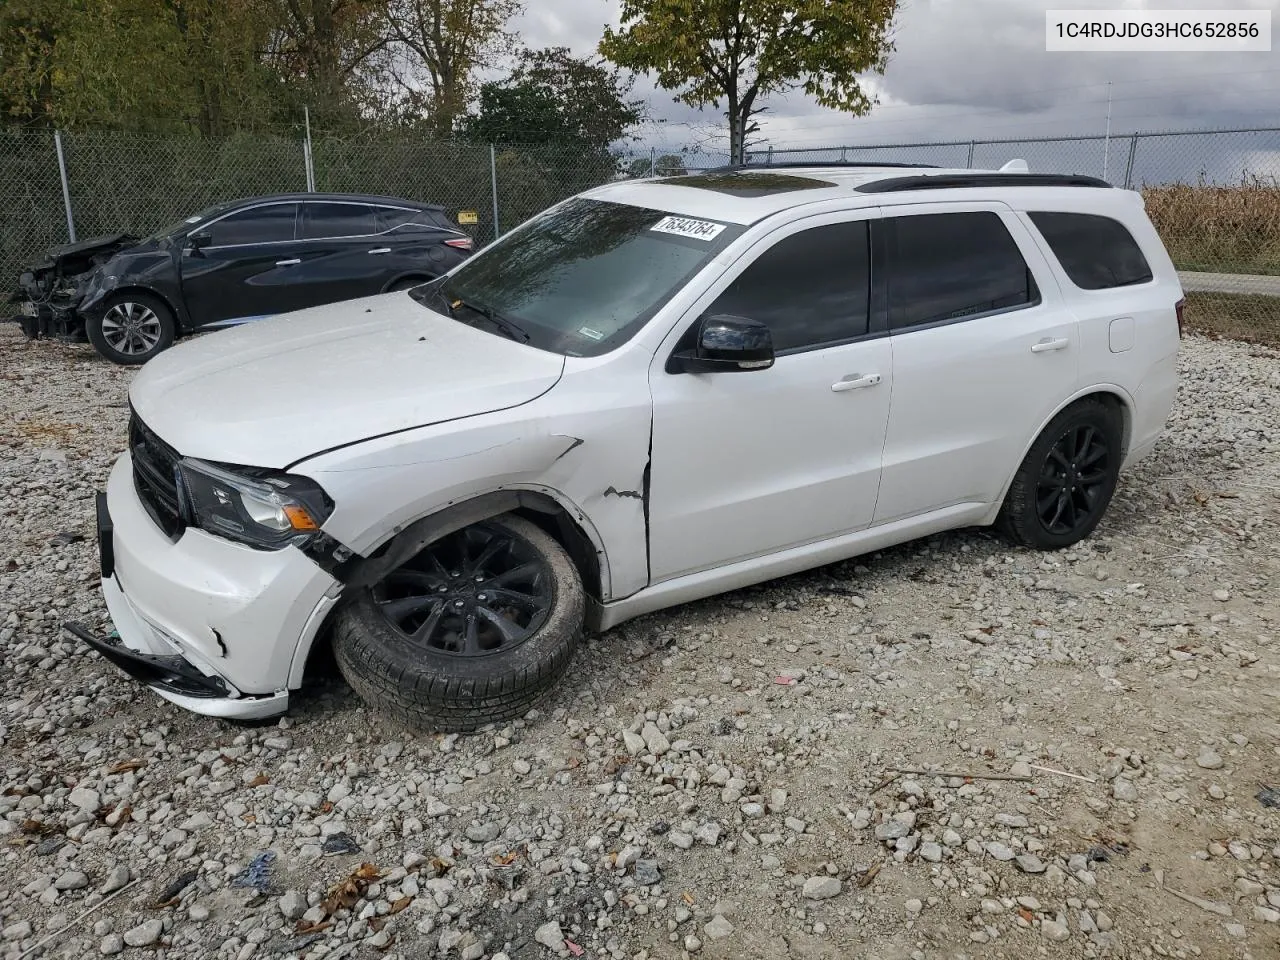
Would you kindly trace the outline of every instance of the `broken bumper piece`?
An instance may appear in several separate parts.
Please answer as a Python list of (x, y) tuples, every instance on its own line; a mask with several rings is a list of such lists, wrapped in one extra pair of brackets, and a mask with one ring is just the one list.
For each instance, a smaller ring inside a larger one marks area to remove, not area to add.
[(79, 623), (69, 622), (63, 625), (65, 629), (129, 676), (144, 684), (162, 697), (188, 710), (212, 716), (246, 720), (275, 716), (288, 708), (288, 692), (263, 696), (235, 697), (222, 678), (204, 674), (183, 657), (176, 655), (160, 655), (140, 652), (127, 647), (117, 635), (99, 638)]
[(79, 639), (131, 677), (153, 688), (184, 696), (207, 698), (228, 696), (227, 686), (221, 678), (206, 676), (181, 656), (162, 656), (136, 652), (124, 646), (118, 635), (105, 638), (96, 637), (80, 623), (68, 622), (63, 625), (64, 629)]

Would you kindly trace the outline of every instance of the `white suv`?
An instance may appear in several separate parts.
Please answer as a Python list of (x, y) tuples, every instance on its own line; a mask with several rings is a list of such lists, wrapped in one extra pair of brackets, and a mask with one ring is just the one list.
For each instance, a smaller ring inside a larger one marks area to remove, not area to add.
[(428, 286), (284, 315), (180, 346), (151, 361), (132, 384), (130, 450), (118, 460), (98, 505), (104, 594), (118, 634), (103, 640), (75, 623), (67, 628), (172, 702), (211, 715), (252, 719), (284, 711), (314, 649), (331, 641), (340, 669), (364, 699), (423, 729), (463, 729), (520, 715), (564, 674), (584, 627), (601, 631), (634, 616), (956, 527), (997, 523), (1017, 544), (1053, 550), (1087, 537), (1103, 516), (1121, 471), (1156, 443), (1173, 400), (1183, 291), (1138, 195), (1086, 177), (843, 165), (734, 170), (606, 185), (555, 205)]

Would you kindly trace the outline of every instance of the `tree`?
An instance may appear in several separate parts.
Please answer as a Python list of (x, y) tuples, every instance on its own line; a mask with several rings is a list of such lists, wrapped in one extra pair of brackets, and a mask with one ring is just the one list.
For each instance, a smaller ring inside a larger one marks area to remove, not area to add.
[(659, 86), (678, 91), (676, 100), (696, 107), (726, 103), (732, 162), (743, 163), (746, 137), (758, 127), (751, 119), (762, 110), (759, 102), (768, 95), (800, 87), (821, 105), (861, 115), (874, 105), (859, 85), (857, 73), (882, 72), (893, 47), (888, 35), (898, 0), (623, 0), (620, 30), (606, 29), (598, 51), (620, 67), (656, 74)]
[[(455, 120), (463, 114), (472, 88), (474, 71), (494, 65), (498, 57), (510, 50), (514, 40), (505, 25), (521, 8), (521, 0), (386, 0), (386, 17), (402, 69), (398, 82), (401, 90), (401, 112), (410, 115), (428, 112), (439, 135), (452, 135)], [(426, 92), (420, 88), (420, 75), (424, 71), (428, 86)]]
[(593, 60), (573, 57), (566, 47), (522, 52), (512, 73), (504, 82), (487, 82), (480, 87), (477, 109), (462, 122), (460, 132), (469, 139), (484, 142), (551, 145), (587, 151), (603, 151), (644, 117), (644, 101), (626, 99), (634, 81)]
[(208, 135), (270, 126), (290, 99), (284, 94), (288, 72), (267, 53), (274, 35), (284, 30), (259, 0), (12, 0), (0, 3), (0, 109), (6, 119), (33, 120), (70, 127), (86, 125), (123, 127), (135, 132), (192, 128)]

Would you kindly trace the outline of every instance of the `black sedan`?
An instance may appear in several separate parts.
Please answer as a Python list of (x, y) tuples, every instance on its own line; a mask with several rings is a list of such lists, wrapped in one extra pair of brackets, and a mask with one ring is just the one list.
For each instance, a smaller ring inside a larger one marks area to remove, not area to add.
[(51, 251), (50, 261), (25, 272), (17, 299), (21, 304), (23, 325), (29, 334), (85, 335), (104, 357), (121, 364), (140, 364), (172, 344), (177, 336), (342, 300), (412, 287), (440, 275), (470, 255), (473, 240), (452, 222), (442, 207), (391, 198), (360, 195), (304, 193), (253, 198), (214, 206), (139, 241), (117, 234)]

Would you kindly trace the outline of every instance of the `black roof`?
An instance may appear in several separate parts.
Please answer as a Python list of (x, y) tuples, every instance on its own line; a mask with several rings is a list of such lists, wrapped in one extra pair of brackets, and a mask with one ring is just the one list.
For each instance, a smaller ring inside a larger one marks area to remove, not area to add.
[(296, 192), (242, 198), (227, 202), (226, 207), (273, 201), (298, 201), (307, 200), (357, 202), (387, 204), (422, 210), (444, 210), (445, 206), (389, 196), (366, 194), (344, 193)]

